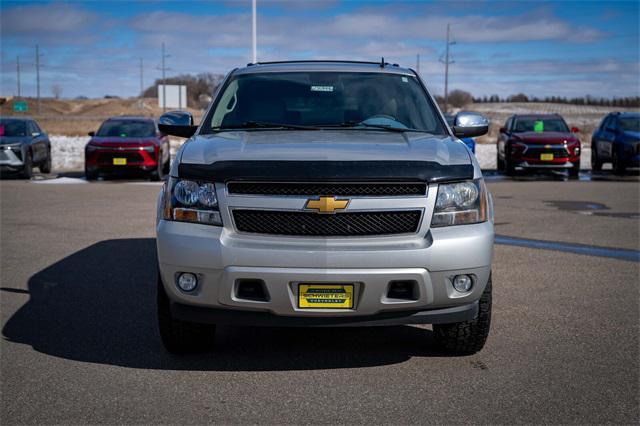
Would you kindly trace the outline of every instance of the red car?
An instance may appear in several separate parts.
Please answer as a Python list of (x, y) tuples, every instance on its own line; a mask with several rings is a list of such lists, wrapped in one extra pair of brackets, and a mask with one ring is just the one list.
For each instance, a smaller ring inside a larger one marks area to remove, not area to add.
[(501, 128), (497, 143), (497, 164), (498, 170), (503, 171), (508, 175), (514, 175), (517, 169), (527, 170), (531, 169), (546, 170), (567, 170), (570, 177), (577, 177), (579, 173), (581, 148), (581, 143), (575, 134), (580, 130), (574, 127), (570, 130), (563, 118), (556, 114), (539, 114), (537, 115), (514, 115), (507, 120), (505, 127)]
[(87, 180), (94, 180), (102, 173), (116, 173), (124, 171), (141, 171), (149, 173), (152, 180), (160, 180), (169, 171), (170, 159), (170, 149), (168, 137), (158, 131), (157, 125), (153, 119), (144, 117), (114, 117), (103, 122), (98, 131), (89, 133), (90, 139), (85, 148), (85, 175)]

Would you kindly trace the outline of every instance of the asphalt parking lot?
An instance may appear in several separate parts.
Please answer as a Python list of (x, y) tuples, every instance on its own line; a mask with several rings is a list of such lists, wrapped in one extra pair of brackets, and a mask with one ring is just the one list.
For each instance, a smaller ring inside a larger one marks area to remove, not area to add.
[(639, 275), (640, 271), (640, 184), (637, 177), (618, 179), (602, 175), (569, 182), (556, 179), (509, 179), (490, 175), (488, 184), (494, 196), (497, 235), (493, 272), (494, 310), (491, 336), (484, 350), (474, 356), (450, 357), (433, 350), (430, 328), (409, 326), (362, 329), (294, 329), (220, 328), (217, 353), (178, 357), (167, 354), (160, 344), (155, 319), (155, 198), (160, 186), (138, 180), (76, 184), (46, 184), (16, 180), (0, 180), (1, 278), (1, 418), (2, 424), (33, 423), (432, 423), (637, 423), (640, 417)]

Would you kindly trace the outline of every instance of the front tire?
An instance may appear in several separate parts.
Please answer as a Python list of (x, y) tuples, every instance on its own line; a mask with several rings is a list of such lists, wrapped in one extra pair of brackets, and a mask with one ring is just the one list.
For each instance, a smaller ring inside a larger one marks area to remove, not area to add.
[(625, 166), (618, 153), (617, 149), (614, 146), (612, 157), (612, 164), (613, 170), (616, 175), (623, 175), (625, 172), (626, 167)]
[(30, 151), (27, 151), (25, 157), (22, 171), (20, 172), (20, 176), (24, 179), (31, 179), (33, 175), (33, 168), (32, 155)]
[(569, 178), (573, 179), (577, 179), (579, 176), (580, 167), (580, 163), (579, 161), (575, 163), (572, 163), (572, 166), (568, 173), (569, 174)]
[(198, 352), (207, 352), (213, 350), (216, 329), (216, 325), (194, 323), (182, 321), (174, 318), (171, 313), (169, 299), (165, 291), (159, 272), (158, 272), (157, 295), (157, 313), (160, 336), (164, 346), (167, 351), (173, 354), (182, 354)]
[(484, 291), (479, 301), (479, 311), (477, 316), (474, 320), (448, 324), (433, 324), (433, 330), (434, 338), (437, 345), (444, 351), (454, 354), (466, 355), (475, 353), (481, 350), (485, 345), (489, 332), (490, 328), (492, 304), (492, 282), (490, 276)]
[(47, 153), (47, 158), (40, 164), (39, 168), (41, 173), (51, 173), (52, 167), (52, 162), (51, 153), (50, 149)]
[(514, 176), (516, 173), (515, 167), (514, 167), (509, 155), (505, 155), (505, 172), (507, 176)]
[(597, 152), (597, 146), (594, 144), (592, 144), (591, 153), (591, 167), (592, 171), (601, 171), (603, 163), (599, 160)]

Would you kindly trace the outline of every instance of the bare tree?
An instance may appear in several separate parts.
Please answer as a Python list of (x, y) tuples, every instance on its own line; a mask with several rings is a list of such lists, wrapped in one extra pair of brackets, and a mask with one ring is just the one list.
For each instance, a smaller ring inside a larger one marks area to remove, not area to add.
[(454, 90), (449, 93), (448, 100), (449, 104), (455, 107), (463, 107), (469, 104), (473, 103), (473, 96), (468, 92), (460, 90)]
[(63, 91), (62, 87), (58, 84), (54, 84), (51, 88), (52, 95), (53, 95), (55, 99), (59, 99)]

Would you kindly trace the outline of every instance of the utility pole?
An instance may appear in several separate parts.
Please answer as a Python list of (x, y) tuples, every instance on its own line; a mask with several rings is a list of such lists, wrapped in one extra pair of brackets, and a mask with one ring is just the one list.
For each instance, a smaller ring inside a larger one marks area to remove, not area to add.
[(171, 56), (166, 54), (165, 53), (165, 44), (163, 41), (162, 46), (162, 54), (161, 69), (162, 73), (163, 95), (163, 112), (166, 112), (166, 77), (165, 72), (170, 69), (165, 66), (165, 59)]
[(140, 58), (140, 93), (139, 95), (140, 99), (139, 106), (141, 110), (143, 107), (143, 95), (144, 91), (143, 76), (143, 58)]
[(17, 98), (20, 98), (21, 96), (21, 90), (20, 71), (20, 61), (19, 56), (16, 57), (17, 61)]
[(257, 3), (256, 5), (257, 0), (252, 0), (252, 59), (252, 63), (257, 63)]
[(39, 47), (36, 43), (36, 69), (37, 91), (37, 110), (39, 115), (41, 112), (40, 85), (40, 57), (42, 56), (39, 52)]
[(455, 62), (449, 59), (450, 53), (449, 46), (455, 43), (450, 41), (450, 23), (447, 24), (446, 43), (445, 56), (444, 60), (440, 59), (445, 65), (445, 75), (444, 98), (444, 102), (445, 114), (448, 110), (448, 72), (450, 63), (451, 64)]

